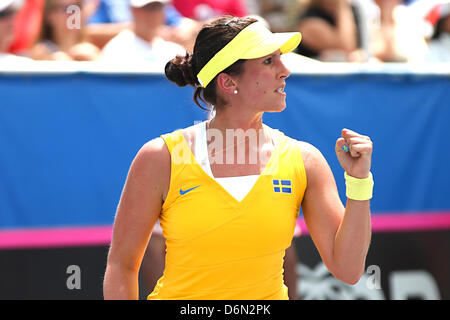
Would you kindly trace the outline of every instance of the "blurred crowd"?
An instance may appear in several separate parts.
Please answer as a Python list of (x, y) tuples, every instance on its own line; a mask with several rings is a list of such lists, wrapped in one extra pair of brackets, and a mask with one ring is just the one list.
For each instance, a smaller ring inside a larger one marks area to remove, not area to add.
[(263, 21), (273, 31), (301, 31), (303, 39), (295, 54), (319, 61), (334, 62), (450, 62), (450, 0), (171, 0), (0, 0), (0, 65), (16, 62), (24, 63), (36, 60), (50, 60), (101, 61), (118, 64), (149, 62), (161, 69), (171, 57), (192, 50), (196, 34), (203, 24), (221, 15), (246, 16), (251, 15)]

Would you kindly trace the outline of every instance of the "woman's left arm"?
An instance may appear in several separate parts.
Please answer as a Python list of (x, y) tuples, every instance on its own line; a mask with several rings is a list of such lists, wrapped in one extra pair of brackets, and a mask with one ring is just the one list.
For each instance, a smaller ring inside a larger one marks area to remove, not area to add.
[[(358, 282), (364, 271), (366, 258), (371, 238), (370, 200), (356, 200), (348, 199), (345, 208), (340, 200), (333, 174), (325, 159), (319, 150), (308, 144), (302, 144), (302, 151), (308, 182), (302, 205), (303, 214), (311, 236), (323, 261), (331, 273), (339, 280), (351, 284)], [(336, 153), (341, 166), (348, 175), (360, 179), (368, 177), (370, 173), (372, 146), (370, 138), (346, 129), (342, 129), (342, 137), (336, 141)], [(345, 144), (350, 148), (346, 153), (342, 148)]]

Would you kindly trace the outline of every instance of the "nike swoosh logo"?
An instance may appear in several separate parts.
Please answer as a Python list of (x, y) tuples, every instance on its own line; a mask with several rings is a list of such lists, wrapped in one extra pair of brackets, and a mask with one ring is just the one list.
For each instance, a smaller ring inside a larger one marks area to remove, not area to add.
[(180, 195), (183, 195), (199, 187), (200, 186), (195, 186), (197, 187), (193, 187), (189, 189), (183, 191), (180, 187)]

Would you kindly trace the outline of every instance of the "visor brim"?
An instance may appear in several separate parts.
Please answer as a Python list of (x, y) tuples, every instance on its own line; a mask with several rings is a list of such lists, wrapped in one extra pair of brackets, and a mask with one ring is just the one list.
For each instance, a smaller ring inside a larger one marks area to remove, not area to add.
[(273, 33), (257, 44), (248, 49), (245, 53), (241, 55), (240, 59), (254, 59), (263, 57), (272, 53), (280, 49), (283, 54), (293, 51), (299, 44), (301, 40), (301, 34), (298, 32), (287, 32), (285, 33)]

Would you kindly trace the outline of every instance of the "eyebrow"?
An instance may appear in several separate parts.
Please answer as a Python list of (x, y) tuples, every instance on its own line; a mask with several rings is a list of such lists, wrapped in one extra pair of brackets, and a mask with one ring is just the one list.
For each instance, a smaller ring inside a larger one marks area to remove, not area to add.
[(264, 59), (270, 58), (276, 56), (276, 54), (274, 53), (272, 54), (267, 55), (259, 58)]
[(271, 57), (280, 56), (283, 54), (281, 51), (277, 51), (279, 52), (276, 52), (270, 55)]
[(277, 56), (281, 56), (282, 53), (281, 52), (279, 53), (274, 53), (264, 57), (263, 56), (264, 60), (265, 60), (269, 58), (273, 58)]

